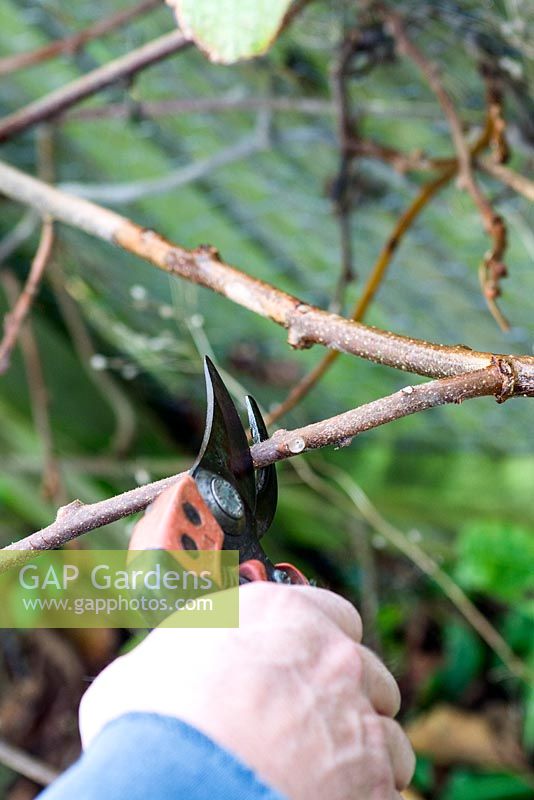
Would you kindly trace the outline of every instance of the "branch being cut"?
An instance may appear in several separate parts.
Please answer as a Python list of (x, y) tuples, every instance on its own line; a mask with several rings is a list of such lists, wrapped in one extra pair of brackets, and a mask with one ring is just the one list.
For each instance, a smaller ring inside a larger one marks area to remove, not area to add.
[(49, 219), (44, 219), (41, 236), (38, 248), (32, 263), (27, 280), (11, 311), (6, 316), (4, 322), (5, 333), (0, 345), (0, 374), (4, 373), (9, 367), (11, 352), (16, 343), (21, 327), (29, 312), (34, 298), (37, 293), (43, 274), (51, 254), (54, 240), (53, 229), (53, 222)]
[(178, 30), (174, 30), (92, 71), (33, 102), (0, 120), (0, 142), (4, 141), (36, 124), (52, 118), (73, 105), (118, 81), (130, 78), (138, 72), (186, 48), (190, 43)]
[[(252, 446), (251, 451), (254, 463), (257, 468), (315, 449), (330, 446), (345, 446), (358, 434), (400, 418), (440, 405), (458, 403), (477, 397), (494, 395), (501, 403), (514, 392), (508, 362), (495, 359), (490, 367), (467, 374), (416, 385), (409, 385), (393, 394), (331, 418), (292, 431), (278, 430), (270, 439)], [(3, 549), (18, 551), (54, 549), (84, 533), (144, 509), (166, 488), (181, 476), (175, 475), (100, 502), (87, 505), (77, 500), (59, 509), (56, 519), (51, 525)]]
[(476, 181), (472, 165), (472, 156), (463, 133), (462, 124), (451, 98), (445, 89), (439, 76), (437, 66), (429, 60), (407, 35), (401, 15), (389, 10), (384, 16), (397, 43), (400, 52), (407, 56), (416, 64), (440, 103), (449, 125), (458, 160), (458, 173), (461, 184), (470, 194), (481, 215), (484, 227), (493, 240), (492, 248), (484, 257), (480, 270), (482, 288), (488, 307), (502, 330), (509, 330), (509, 324), (497, 306), (496, 300), (500, 294), (500, 281), (508, 273), (502, 260), (507, 244), (507, 235), (505, 223), (501, 216), (496, 213)]
[[(115, 244), (170, 274), (208, 288), (259, 315), (267, 318), (288, 330), (288, 343), (300, 348), (318, 344), (398, 369), (430, 377), (448, 377), (482, 369), (492, 365), (494, 354), (472, 350), (468, 347), (441, 345), (385, 331), (346, 319), (311, 306), (263, 281), (252, 277), (223, 262), (215, 248), (203, 246), (190, 250), (172, 243), (152, 230), (147, 230), (114, 212), (56, 189), (0, 161), (0, 186), (3, 194), (38, 211), (99, 238)], [(510, 365), (514, 380), (513, 395), (534, 396), (534, 356), (507, 355), (502, 357)]]
[(14, 54), (0, 59), (0, 76), (15, 72), (20, 69), (34, 65), (62, 54), (73, 55), (89, 42), (127, 24), (128, 22), (160, 5), (162, 0), (143, 0), (138, 5), (123, 9), (108, 17), (100, 20), (85, 29), (65, 38), (51, 42), (33, 51)]

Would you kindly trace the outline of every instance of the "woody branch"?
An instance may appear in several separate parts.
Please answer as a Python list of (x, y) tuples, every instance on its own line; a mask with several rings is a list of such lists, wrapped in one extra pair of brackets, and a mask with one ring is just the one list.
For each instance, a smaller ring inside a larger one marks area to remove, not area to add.
[[(506, 364), (495, 358), (491, 366), (468, 374), (432, 381), (419, 385), (409, 385), (397, 392), (331, 418), (290, 431), (278, 430), (270, 439), (252, 446), (251, 451), (254, 464), (257, 468), (315, 449), (333, 445), (347, 445), (355, 435), (392, 421), (433, 407), (491, 395), (501, 402), (510, 394), (512, 383)], [(93, 504), (84, 504), (79, 499), (59, 509), (55, 521), (48, 526), (8, 546), (5, 550), (14, 551), (42, 550), (56, 548), (84, 533), (144, 509), (165, 489), (181, 476), (174, 475), (156, 482), (136, 488), (125, 493)]]
[[(203, 246), (190, 250), (169, 241), (154, 231), (145, 229), (119, 214), (55, 188), (0, 161), (0, 186), (3, 194), (59, 221), (116, 245), (169, 273), (210, 289), (261, 316), (268, 318), (287, 329), (289, 342), (293, 347), (302, 348), (316, 344), (395, 368), (429, 377), (439, 378), (468, 373), (491, 366), (495, 354), (471, 350), (465, 346), (447, 346), (400, 335), (352, 321), (310, 305), (225, 263), (215, 248)], [(511, 374), (512, 389), (508, 395), (534, 396), (534, 356), (507, 355), (500, 358)]]

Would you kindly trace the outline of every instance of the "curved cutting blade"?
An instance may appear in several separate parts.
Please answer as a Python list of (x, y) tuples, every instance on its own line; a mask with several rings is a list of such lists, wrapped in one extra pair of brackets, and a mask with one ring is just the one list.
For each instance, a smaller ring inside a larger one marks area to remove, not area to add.
[[(258, 538), (261, 538), (271, 525), (277, 506), (278, 493), (277, 478), (275, 465), (273, 464), (258, 470), (256, 474), (256, 521)], [(245, 400), (253, 442), (256, 444), (269, 438), (268, 431), (259, 408), (253, 397), (247, 396)]]
[(254, 515), (256, 502), (255, 479), (253, 464), (246, 435), (235, 406), (218, 372), (210, 359), (206, 355), (204, 364), (207, 398), (206, 426), (203, 440), (199, 454), (189, 473), (194, 477), (198, 470), (204, 469), (216, 474), (234, 485), (247, 508), (248, 515)]

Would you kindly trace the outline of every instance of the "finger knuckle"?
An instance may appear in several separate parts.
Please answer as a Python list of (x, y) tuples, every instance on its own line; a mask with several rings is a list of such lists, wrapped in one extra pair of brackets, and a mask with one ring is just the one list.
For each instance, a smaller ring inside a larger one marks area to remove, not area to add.
[(343, 637), (340, 641), (337, 647), (338, 651), (338, 657), (341, 667), (351, 679), (359, 684), (363, 683), (365, 666), (362, 647), (347, 637)]
[(328, 597), (328, 604), (334, 603), (336, 605), (339, 612), (344, 618), (350, 628), (357, 632), (361, 635), (362, 625), (361, 617), (355, 606), (350, 601), (338, 594), (331, 592), (328, 590), (319, 590), (325, 593), (325, 598)]

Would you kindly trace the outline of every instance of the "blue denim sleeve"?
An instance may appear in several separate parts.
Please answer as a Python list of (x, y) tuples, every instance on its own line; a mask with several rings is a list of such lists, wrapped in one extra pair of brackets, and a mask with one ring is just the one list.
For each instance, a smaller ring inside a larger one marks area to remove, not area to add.
[(77, 762), (39, 796), (38, 800), (148, 800), (266, 800), (285, 800), (282, 796), (266, 785), (245, 765), (198, 730), (175, 718), (146, 713), (129, 713), (109, 723), (97, 737)]

